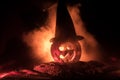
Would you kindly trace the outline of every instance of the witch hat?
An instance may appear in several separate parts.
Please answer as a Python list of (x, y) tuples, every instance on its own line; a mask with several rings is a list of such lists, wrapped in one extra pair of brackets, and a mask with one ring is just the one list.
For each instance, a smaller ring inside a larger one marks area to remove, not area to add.
[(74, 28), (74, 24), (73, 23), (70, 15), (67, 9), (66, 3), (65, 0), (59, 0), (58, 2), (57, 11), (56, 23), (55, 36), (56, 37), (51, 40), (52, 42), (55, 41), (64, 41), (68, 39), (79, 40), (83, 39), (83, 37), (81, 36), (77, 36)]

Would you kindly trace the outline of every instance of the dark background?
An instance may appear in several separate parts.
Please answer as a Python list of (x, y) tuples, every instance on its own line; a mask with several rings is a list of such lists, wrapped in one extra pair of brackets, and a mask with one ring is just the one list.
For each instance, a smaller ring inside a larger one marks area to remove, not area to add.
[[(17, 65), (14, 66), (26, 66), (32, 63), (33, 62), (34, 64), (34, 60), (30, 57), (29, 52), (30, 54), (30, 48), (23, 42), (22, 37), (22, 35), (25, 31), (25, 33), (29, 32), (34, 29), (39, 27), (40, 26), (44, 25), (48, 15), (47, 11), (43, 11), (43, 9), (47, 9), (48, 8), (53, 4), (57, 2), (57, 0), (33, 0), (15, 1), (9, 0), (11, 1), (4, 1), (0, 2), (0, 64), (3, 65), (7, 64), (8, 65), (13, 63)], [(84, 22), (88, 31), (93, 35), (95, 36), (95, 37), (102, 47), (103, 51), (104, 49), (106, 53), (105, 55), (111, 56), (115, 56), (119, 58), (120, 54), (120, 41), (119, 21), (119, 3), (114, 1), (96, 0), (97, 1), (89, 0), (67, 0), (65, 1), (71, 5), (73, 5), (78, 3), (82, 3), (82, 7), (80, 7), (82, 19)], [(35, 24), (39, 24), (39, 26), (37, 25)]]

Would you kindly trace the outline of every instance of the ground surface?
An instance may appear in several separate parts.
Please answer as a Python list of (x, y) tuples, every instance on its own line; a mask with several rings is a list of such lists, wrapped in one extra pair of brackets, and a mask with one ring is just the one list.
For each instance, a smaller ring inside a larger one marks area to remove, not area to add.
[(119, 67), (114, 66), (110, 66), (97, 62), (93, 61), (87, 62), (83, 62), (79, 61), (81, 62), (71, 63), (66, 63), (62, 64), (55, 62), (45, 63), (38, 65), (34, 66), (33, 69), (20, 69), (7, 72), (1, 72), (0, 74), (0, 78), (1, 78), (0, 80), (86, 80), (86, 79), (93, 80), (116, 80), (120, 79), (120, 72)]

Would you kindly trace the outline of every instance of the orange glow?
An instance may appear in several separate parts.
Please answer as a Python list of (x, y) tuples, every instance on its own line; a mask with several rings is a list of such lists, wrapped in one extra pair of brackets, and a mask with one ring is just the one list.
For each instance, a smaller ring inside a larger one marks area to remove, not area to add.
[(56, 18), (54, 17), (56, 17), (55, 10), (56, 5), (53, 5), (52, 7), (48, 9), (49, 13), (48, 21), (45, 23), (47, 24), (42, 27), (38, 29), (34, 30), (33, 31), (23, 35), (23, 38), (25, 42), (26, 42), (28, 46), (30, 46), (32, 50), (30, 51), (32, 51), (31, 54), (33, 57), (34, 58), (41, 61), (42, 59), (42, 62), (48, 62), (53, 61), (53, 59), (50, 52), (50, 48), (52, 43), (51, 44), (50, 39), (52, 39), (54, 37), (55, 29)]
[(28, 35), (24, 37), (24, 38), (27, 43), (32, 49), (33, 53), (32, 51), (34, 58), (39, 59), (39, 58), (42, 59), (43, 62), (53, 61), (53, 60), (50, 53), (50, 48), (51, 44), (49, 40), (53, 37), (53, 35), (52, 31), (48, 29), (49, 30), (47, 30), (43, 28), (39, 29), (41, 30), (35, 30), (32, 32), (28, 34), (26, 34)]
[(69, 11), (74, 24), (75, 30), (77, 35), (80, 35), (84, 37), (84, 40), (79, 41), (80, 45), (81, 45), (82, 53), (80, 60), (82, 61), (86, 61), (95, 60), (101, 61), (102, 56), (101, 56), (103, 52), (101, 52), (100, 45), (99, 44), (94, 37), (94, 36), (89, 33), (86, 29), (84, 22), (81, 20), (79, 7), (83, 5), (78, 4), (71, 7), (68, 7), (68, 9)]
[[(24, 34), (23, 38), (26, 43), (30, 46), (32, 50), (31, 51), (32, 54), (31, 54), (35, 59), (39, 59), (43, 61), (41, 62), (48, 62), (53, 61), (53, 59), (50, 52), (51, 42), (50, 44), (50, 39), (54, 37), (55, 32), (56, 16), (56, 4), (54, 5), (48, 9), (49, 15), (48, 19), (46, 23), (47, 24), (42, 27), (41, 27), (38, 29), (33, 30), (33, 31), (26, 34)], [(84, 37), (86, 39), (79, 41), (79, 42), (81, 46), (82, 51), (80, 60), (83, 61), (95, 60), (99, 60), (100, 58), (100, 50), (99, 45), (95, 39), (94, 36), (87, 32), (86, 28), (85, 28), (84, 24), (81, 19), (79, 15), (80, 13), (79, 9), (78, 8), (79, 5), (74, 5), (76, 6), (68, 7), (68, 9), (69, 11), (73, 21), (77, 35), (80, 35)], [(64, 58), (65, 57), (61, 55), (60, 58)], [(62, 46), (61, 48), (60, 46), (60, 50), (63, 50)]]

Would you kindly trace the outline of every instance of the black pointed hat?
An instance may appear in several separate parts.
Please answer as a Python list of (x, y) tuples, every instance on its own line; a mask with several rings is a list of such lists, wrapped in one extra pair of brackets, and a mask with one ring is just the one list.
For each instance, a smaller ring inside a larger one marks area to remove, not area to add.
[(70, 15), (67, 9), (65, 0), (59, 0), (58, 3), (57, 10), (56, 25), (55, 36), (54, 40), (58, 40), (56, 41), (61, 40), (71, 39), (69, 38), (74, 39), (79, 39), (80, 40), (84, 38), (81, 36), (77, 36), (74, 28), (74, 24), (73, 23)]

